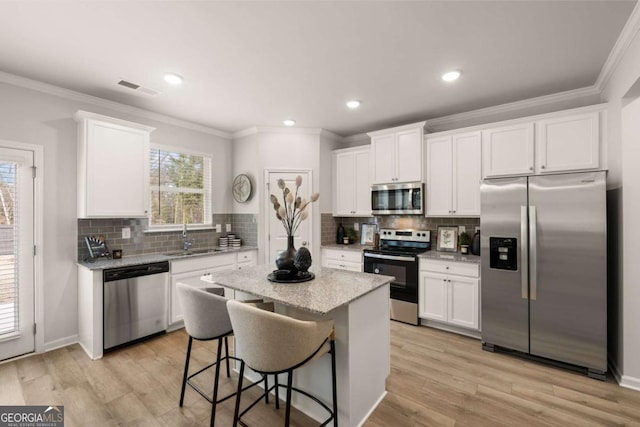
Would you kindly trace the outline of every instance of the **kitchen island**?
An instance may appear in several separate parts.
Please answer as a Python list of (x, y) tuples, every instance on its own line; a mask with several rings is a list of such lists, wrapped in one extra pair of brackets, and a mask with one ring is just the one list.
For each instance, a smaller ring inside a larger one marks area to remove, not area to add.
[[(315, 280), (294, 284), (272, 283), (265, 277), (273, 270), (272, 266), (262, 265), (241, 270), (216, 273), (211, 276), (203, 276), (203, 281), (254, 295), (274, 302), (278, 313), (306, 320), (334, 319), (335, 327), (338, 410), (338, 421), (340, 426), (360, 426), (386, 394), (385, 382), (390, 370), (390, 348), (389, 283), (395, 278), (387, 276), (322, 268), (315, 270)], [(327, 355), (306, 367), (296, 370), (294, 380), (295, 386), (309, 391), (326, 402), (331, 402), (331, 388), (330, 361)], [(315, 419), (322, 420), (327, 415), (307, 399), (294, 394), (291, 404)]]

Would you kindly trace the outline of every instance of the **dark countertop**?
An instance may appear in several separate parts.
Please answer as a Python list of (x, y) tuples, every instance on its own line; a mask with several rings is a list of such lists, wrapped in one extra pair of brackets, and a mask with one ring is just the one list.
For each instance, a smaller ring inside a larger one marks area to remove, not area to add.
[[(178, 254), (164, 254), (160, 253), (135, 256), (126, 256), (120, 259), (98, 259), (91, 261), (85, 261), (77, 262), (77, 264), (91, 270), (114, 268), (174, 260), (206, 256), (212, 256), (255, 250), (259, 248), (252, 246), (242, 246), (238, 248), (232, 248), (222, 249), (218, 247), (210, 249), (216, 249), (215, 252), (194, 253), (190, 255)], [(198, 249), (194, 249), (196, 252)]]

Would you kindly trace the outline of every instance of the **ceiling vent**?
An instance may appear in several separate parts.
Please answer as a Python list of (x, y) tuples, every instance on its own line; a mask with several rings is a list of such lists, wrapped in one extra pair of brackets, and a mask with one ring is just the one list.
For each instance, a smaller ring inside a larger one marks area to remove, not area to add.
[(146, 87), (140, 85), (123, 79), (122, 79), (116, 83), (121, 86), (132, 90), (138, 93), (151, 96), (155, 96), (161, 93), (156, 90)]

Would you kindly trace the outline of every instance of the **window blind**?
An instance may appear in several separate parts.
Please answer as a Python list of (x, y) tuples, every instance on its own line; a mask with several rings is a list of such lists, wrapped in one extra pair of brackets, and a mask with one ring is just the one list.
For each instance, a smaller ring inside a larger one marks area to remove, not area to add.
[(0, 335), (9, 334), (19, 331), (19, 292), (17, 256), (18, 229), (15, 219), (19, 218), (18, 211), (19, 207), (16, 192), (18, 181), (17, 164), (12, 162), (0, 162)]

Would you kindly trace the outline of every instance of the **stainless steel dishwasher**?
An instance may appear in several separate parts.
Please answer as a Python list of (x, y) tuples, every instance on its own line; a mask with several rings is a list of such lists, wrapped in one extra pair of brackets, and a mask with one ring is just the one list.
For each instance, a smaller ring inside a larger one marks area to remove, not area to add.
[(103, 276), (104, 316), (104, 333), (103, 348), (106, 350), (167, 330), (167, 294), (169, 262), (159, 262), (104, 270)]

